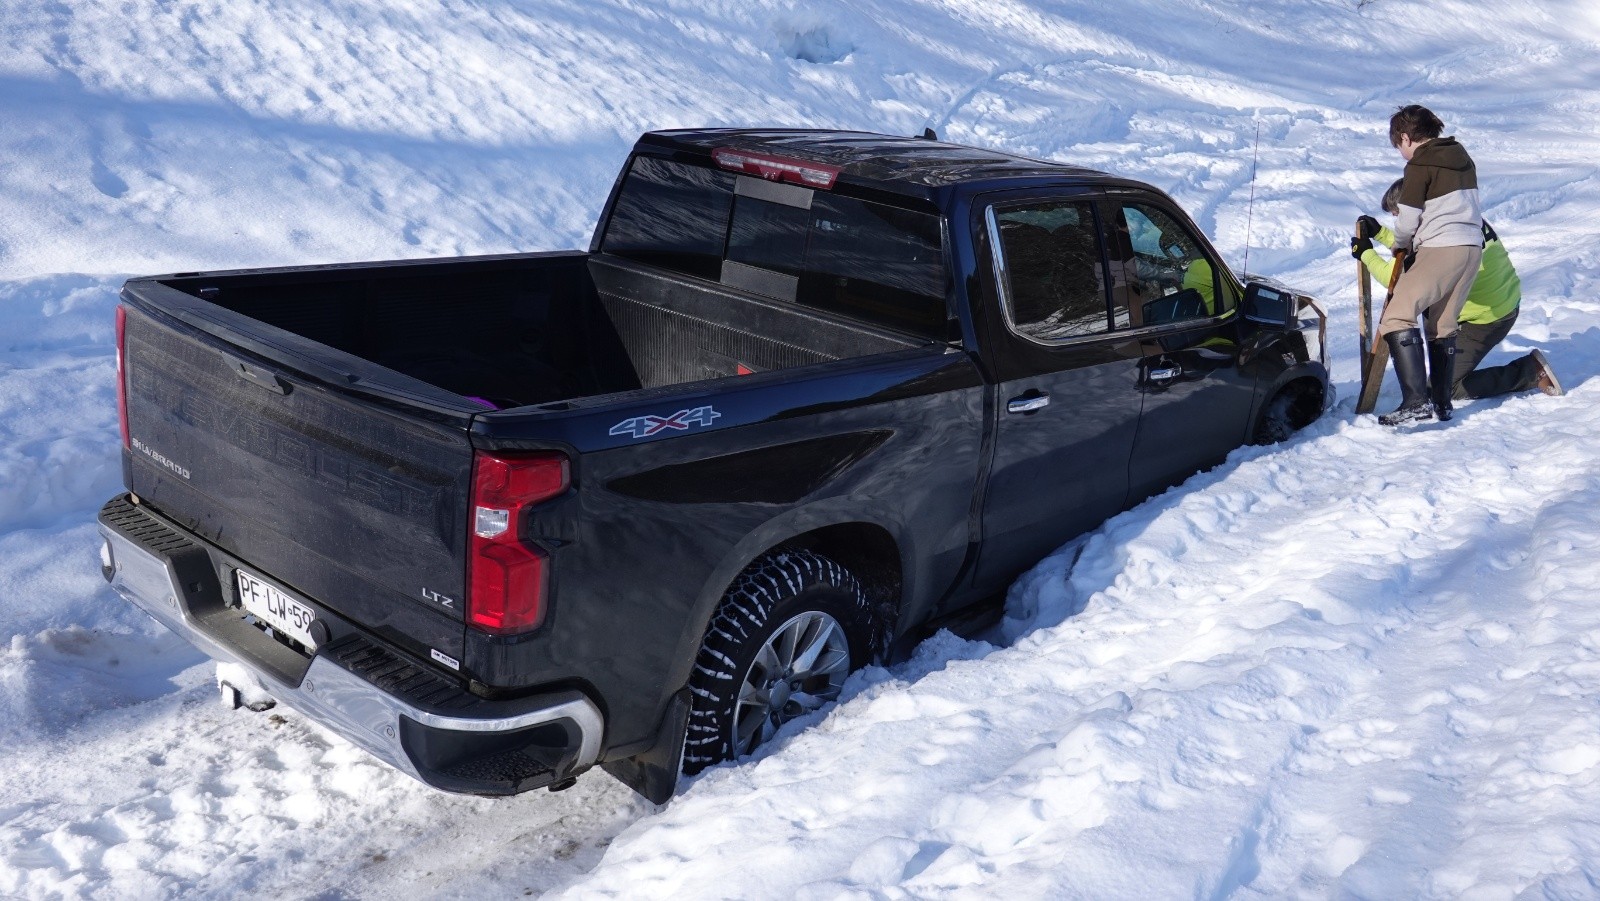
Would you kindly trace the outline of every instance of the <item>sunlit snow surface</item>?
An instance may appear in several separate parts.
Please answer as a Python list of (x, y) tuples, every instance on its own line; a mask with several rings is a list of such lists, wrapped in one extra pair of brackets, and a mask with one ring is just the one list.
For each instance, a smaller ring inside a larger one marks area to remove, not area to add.
[[(1591, 2), (1044, 2), (999, 1), (418, 2), (0, 1), (0, 897), (579, 897), (877, 898), (1600, 897), (1600, 249), (1600, 16)], [(581, 247), (631, 140), (646, 128), (743, 124), (848, 127), (912, 134), (931, 124), (946, 138), (1131, 174), (1172, 192), (1238, 269), (1250, 234), (1249, 268), (1317, 294), (1327, 305), (1340, 408), (1283, 447), (1239, 450), (1226, 464), (1124, 515), (1040, 565), (1012, 589), (1011, 616), (989, 643), (937, 636), (907, 665), (859, 674), (843, 703), (748, 762), (712, 769), (659, 811), (597, 771), (566, 792), (495, 801), (443, 795), (412, 782), (291, 713), (224, 712), (203, 658), (116, 599), (98, 576), (93, 513), (118, 488), (111, 313), (121, 278), (148, 272)], [(1477, 158), (1487, 210), (1523, 275), (1526, 299), (1516, 331), (1491, 364), (1540, 345), (1572, 392), (1462, 404), (1456, 421), (1399, 435), (1353, 417), (1355, 294), (1345, 235), (1401, 167), (1384, 137), (1387, 113), (1412, 100), (1434, 106)]]

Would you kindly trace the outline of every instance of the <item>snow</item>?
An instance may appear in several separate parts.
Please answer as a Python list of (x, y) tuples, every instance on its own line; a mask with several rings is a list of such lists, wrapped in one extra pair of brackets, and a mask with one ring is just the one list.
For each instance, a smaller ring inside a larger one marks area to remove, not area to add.
[[(1133, 0), (1113, 7), (1084, 0), (407, 1), (0, 1), (0, 523), (0, 897), (504, 897), (508, 896), (800, 898), (1599, 897), (1600, 877), (1600, 387), (1600, 14), (1591, 2)], [(1327, 305), (1340, 407), (1282, 447), (1247, 449), (1046, 559), (1012, 588), (1008, 619), (985, 641), (937, 635), (905, 665), (862, 671), (835, 708), (790, 727), (754, 759), (710, 770), (658, 809), (596, 770), (567, 792), (495, 801), (446, 795), (418, 785), (288, 711), (230, 712), (217, 703), (212, 665), (111, 594), (97, 573), (94, 511), (119, 488), (111, 312), (120, 280), (135, 273), (581, 247), (631, 140), (647, 128), (740, 124), (833, 126), (942, 137), (1126, 173), (1169, 190), (1239, 268), (1250, 236), (1249, 268), (1316, 294)], [(1478, 160), (1487, 210), (1524, 279), (1524, 311), (1494, 364), (1538, 346), (1550, 354), (1571, 394), (1461, 403), (1456, 421), (1397, 435), (1355, 415), (1355, 301), (1345, 236), (1401, 166), (1385, 139), (1387, 113), (1404, 101), (1432, 105)]]

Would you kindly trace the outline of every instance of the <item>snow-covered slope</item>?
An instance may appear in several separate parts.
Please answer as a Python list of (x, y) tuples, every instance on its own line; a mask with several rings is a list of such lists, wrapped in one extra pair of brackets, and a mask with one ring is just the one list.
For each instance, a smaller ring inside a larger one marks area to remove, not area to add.
[[(498, 897), (556, 890), (578, 897), (852, 897), (1600, 897), (1600, 387), (1600, 14), (1591, 2), (1151, 0), (569, 1), (550, 0), (0, 2), (0, 639), (0, 897)], [(1341, 407), (1286, 447), (1246, 450), (1047, 560), (1013, 589), (1012, 616), (991, 643), (939, 636), (905, 666), (860, 674), (847, 701), (752, 760), (712, 770), (661, 811), (596, 772), (567, 792), (493, 801), (441, 795), (401, 777), (293, 715), (230, 714), (215, 705), (209, 665), (105, 590), (95, 567), (94, 511), (118, 486), (110, 313), (121, 277), (157, 271), (581, 246), (627, 147), (640, 130), (702, 124), (815, 125), (915, 132), (1124, 172), (1170, 190), (1240, 268), (1277, 276), (1327, 303)], [(1412, 100), (1434, 106), (1477, 158), (1488, 211), (1523, 275), (1526, 300), (1516, 331), (1492, 363), (1538, 344), (1554, 359), (1572, 394), (1464, 404), (1456, 421), (1399, 436), (1352, 416), (1355, 297), (1345, 235), (1401, 166), (1384, 137), (1388, 112)]]

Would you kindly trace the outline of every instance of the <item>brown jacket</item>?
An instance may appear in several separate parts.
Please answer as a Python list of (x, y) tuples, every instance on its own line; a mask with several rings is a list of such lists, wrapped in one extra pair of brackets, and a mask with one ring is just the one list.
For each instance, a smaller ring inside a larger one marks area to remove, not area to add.
[(1429, 140), (1420, 146), (1406, 165), (1399, 200), (1399, 210), (1394, 231), (1396, 247), (1409, 250), (1424, 247), (1482, 245), (1482, 214), (1474, 162), (1453, 136)]

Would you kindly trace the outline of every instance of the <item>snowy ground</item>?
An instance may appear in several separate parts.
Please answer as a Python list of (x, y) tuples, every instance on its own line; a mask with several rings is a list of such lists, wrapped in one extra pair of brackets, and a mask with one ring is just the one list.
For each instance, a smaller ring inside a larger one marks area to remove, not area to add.
[[(1600, 381), (1600, 12), (1591, 2), (1209, 1), (655, 0), (0, 2), (0, 639), (0, 897), (498, 897), (553, 892), (574, 897), (885, 898), (1600, 897)], [(751, 761), (712, 770), (659, 810), (596, 771), (568, 792), (490, 801), (442, 795), (406, 780), (292, 714), (229, 714), (216, 705), (209, 664), (105, 590), (95, 567), (94, 511), (118, 486), (110, 312), (122, 277), (154, 271), (579, 247), (633, 136), (649, 128), (705, 124), (821, 125), (912, 133), (931, 123), (946, 138), (1111, 169), (1169, 189), (1239, 268), (1249, 227), (1249, 269), (1289, 281), (1326, 301), (1342, 407), (1282, 448), (1245, 450), (1049, 559), (1014, 587), (1005, 633), (986, 643), (940, 636), (902, 667), (861, 673), (844, 703)], [(1400, 169), (1383, 136), (1388, 112), (1410, 100), (1434, 106), (1477, 158), (1488, 211), (1524, 277), (1523, 317), (1495, 363), (1537, 344), (1554, 359), (1572, 393), (1464, 404), (1456, 421), (1399, 436), (1352, 416), (1355, 303), (1345, 234)]]

